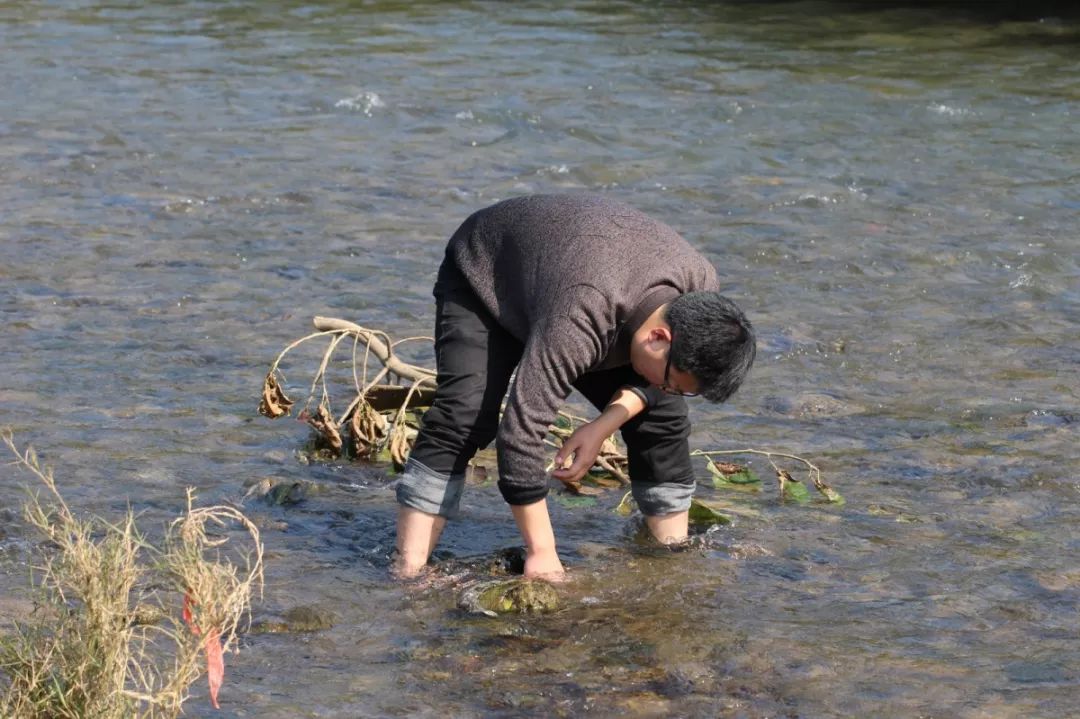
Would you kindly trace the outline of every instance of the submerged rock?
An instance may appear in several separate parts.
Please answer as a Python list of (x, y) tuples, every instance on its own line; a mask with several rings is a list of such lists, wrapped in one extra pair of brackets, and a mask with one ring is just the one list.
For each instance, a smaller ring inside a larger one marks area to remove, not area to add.
[(270, 619), (257, 621), (252, 624), (250, 631), (253, 634), (282, 633), (296, 633), (313, 632), (331, 628), (333, 624), (333, 617), (330, 613), (311, 606), (296, 606), (287, 610), (282, 614), (280, 619)]
[(286, 505), (297, 504), (318, 491), (316, 483), (306, 480), (293, 480), (270, 477), (265, 477), (247, 484), (243, 500), (259, 498), (272, 505)]
[(557, 592), (551, 584), (543, 580), (514, 579), (479, 582), (464, 589), (459, 598), (458, 607), (469, 612), (493, 616), (501, 614), (535, 614), (552, 612), (558, 608), (559, 601)]
[(775, 396), (765, 397), (764, 406), (767, 411), (792, 417), (844, 417), (863, 413), (865, 408), (854, 402), (848, 401), (842, 398), (823, 393), (805, 393), (792, 397), (779, 397)]

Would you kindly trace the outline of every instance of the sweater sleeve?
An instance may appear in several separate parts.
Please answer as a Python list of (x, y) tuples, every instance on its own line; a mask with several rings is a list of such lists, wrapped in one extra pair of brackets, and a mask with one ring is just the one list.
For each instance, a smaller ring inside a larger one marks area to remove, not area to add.
[(601, 329), (605, 318), (598, 317), (586, 306), (579, 306), (570, 314), (559, 314), (547, 318), (535, 326), (527, 341), (511, 387), (496, 441), (499, 469), (499, 488), (505, 500), (512, 505), (527, 505), (543, 499), (547, 493), (547, 479), (544, 468), (549, 451), (544, 442), (549, 425), (555, 421), (559, 408), (571, 392), (573, 382), (599, 360), (602, 350)]

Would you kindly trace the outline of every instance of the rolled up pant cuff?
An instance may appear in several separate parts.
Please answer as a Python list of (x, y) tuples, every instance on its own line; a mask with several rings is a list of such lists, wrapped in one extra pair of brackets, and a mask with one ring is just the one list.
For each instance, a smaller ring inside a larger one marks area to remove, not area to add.
[(399, 504), (427, 513), (451, 519), (457, 515), (465, 480), (465, 474), (447, 475), (438, 473), (418, 461), (411, 458), (407, 461), (403, 474), (397, 482), (396, 495)]
[(638, 507), (645, 516), (660, 516), (688, 510), (695, 490), (695, 483), (664, 482), (666, 483), (632, 483), (631, 490)]

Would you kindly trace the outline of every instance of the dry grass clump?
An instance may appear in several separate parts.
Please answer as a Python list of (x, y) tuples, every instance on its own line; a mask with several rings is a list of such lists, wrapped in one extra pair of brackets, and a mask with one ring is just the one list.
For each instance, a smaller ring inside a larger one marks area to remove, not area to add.
[[(130, 510), (118, 525), (97, 518), (81, 519), (73, 514), (58, 491), (51, 470), (42, 467), (32, 449), (20, 454), (9, 431), (1, 434), (17, 463), (40, 479), (47, 491), (45, 498), (33, 496), (25, 507), (26, 518), (49, 541), (34, 583), (39, 596), (37, 610), (8, 636), (0, 637), (0, 672), (7, 681), (0, 703), (0, 717), (121, 719), (177, 717), (195, 679), (209, 670), (212, 702), (221, 683), (222, 653), (234, 647), (238, 625), (249, 613), (253, 591), (262, 587), (262, 551), (257, 528), (232, 507), (193, 508), (189, 489), (187, 511), (170, 525), (163, 548), (153, 547), (140, 533)], [(239, 525), (250, 544), (246, 554), (228, 550), (225, 530)]]

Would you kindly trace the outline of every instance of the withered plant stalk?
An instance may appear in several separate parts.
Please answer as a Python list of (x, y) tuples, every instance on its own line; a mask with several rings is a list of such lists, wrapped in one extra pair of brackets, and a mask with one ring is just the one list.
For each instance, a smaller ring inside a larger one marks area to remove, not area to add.
[[(117, 525), (98, 518), (77, 518), (60, 494), (51, 469), (42, 466), (32, 448), (20, 453), (9, 430), (0, 432), (17, 465), (31, 472), (48, 490), (44, 498), (33, 493), (25, 508), (26, 519), (47, 539), (33, 588), (38, 595), (38, 607), (32, 616), (17, 623), (14, 632), (0, 638), (0, 673), (6, 681), (0, 704), (0, 716), (13, 718), (100, 719), (171, 719), (179, 716), (194, 681), (214, 664), (201, 656), (212, 649), (234, 650), (238, 625), (249, 613), (253, 592), (262, 588), (262, 549), (257, 528), (238, 511), (226, 506), (195, 508), (189, 489), (187, 511), (169, 527), (163, 549), (156, 548), (141, 535), (130, 509)], [(245, 555), (229, 550), (230, 533), (237, 525), (251, 546)], [(185, 621), (180, 610), (186, 599), (192, 617)]]

